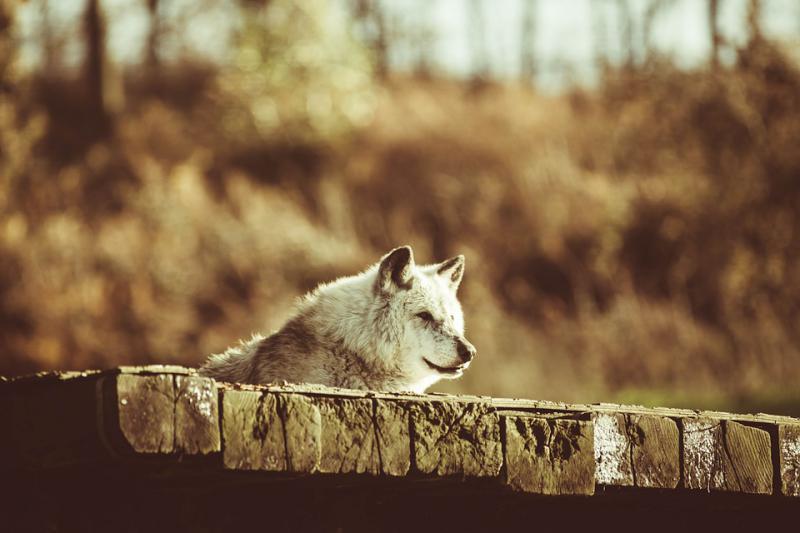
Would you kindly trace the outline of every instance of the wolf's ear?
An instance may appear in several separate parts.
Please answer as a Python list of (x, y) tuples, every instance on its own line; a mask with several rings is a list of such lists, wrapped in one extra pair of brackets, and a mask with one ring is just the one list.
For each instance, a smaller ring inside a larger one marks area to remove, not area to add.
[(465, 257), (462, 255), (458, 255), (440, 264), (436, 271), (437, 275), (444, 277), (447, 281), (453, 291), (457, 290), (462, 280), (465, 266)]
[(413, 273), (414, 261), (412, 249), (408, 246), (403, 246), (393, 250), (383, 257), (378, 268), (377, 289), (381, 292), (390, 293), (397, 289), (410, 289), (413, 281)]

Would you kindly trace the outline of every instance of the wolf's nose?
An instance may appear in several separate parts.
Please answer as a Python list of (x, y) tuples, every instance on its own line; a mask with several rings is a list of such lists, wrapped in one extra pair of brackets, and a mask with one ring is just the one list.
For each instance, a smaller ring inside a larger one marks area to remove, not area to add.
[(457, 352), (459, 356), (464, 363), (468, 363), (475, 357), (476, 353), (476, 349), (468, 342), (464, 340), (457, 340)]

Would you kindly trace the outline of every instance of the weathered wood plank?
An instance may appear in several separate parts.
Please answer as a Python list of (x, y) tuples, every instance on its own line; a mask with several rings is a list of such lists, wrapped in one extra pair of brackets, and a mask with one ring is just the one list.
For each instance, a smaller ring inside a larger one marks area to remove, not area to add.
[(162, 375), (166, 374), (175, 375), (196, 375), (198, 371), (178, 365), (162, 364), (153, 364), (151, 365), (128, 366), (126, 365), (120, 366), (111, 371), (114, 373), (138, 375)]
[(595, 483), (594, 438), (593, 432), (594, 424), (590, 421), (510, 416), (505, 418), (505, 444), (506, 483), (515, 490), (549, 495), (568, 494), (590, 495), (594, 493)]
[(773, 490), (773, 465), (771, 451), (771, 441), (769, 433), (762, 429), (748, 426), (732, 421), (723, 421), (724, 438), (727, 454), (726, 466), (730, 470), (725, 474), (729, 479), (732, 475), (735, 480), (731, 485), (737, 491), (756, 494), (771, 494)]
[(627, 431), (627, 423), (625, 415), (621, 413), (598, 413), (594, 418), (594, 453), (596, 465), (596, 480), (599, 485), (634, 486), (634, 479), (631, 458), (631, 444)]
[(128, 444), (136, 453), (172, 453), (175, 449), (175, 389), (172, 375), (166, 374), (147, 376), (128, 374), (122, 374), (116, 377), (117, 405), (119, 429)]
[(323, 473), (365, 473), (378, 474), (381, 469), (381, 463), (373, 414), (373, 402), (369, 399), (315, 399), (315, 405), (319, 408), (321, 419), (321, 455), (318, 470)]
[(684, 457), (684, 483), (687, 489), (726, 490), (725, 470), (723, 464), (725, 453), (722, 443), (722, 425), (720, 421), (707, 418), (682, 419), (683, 429)]
[(800, 497), (800, 424), (781, 424), (778, 428), (778, 439), (779, 467), (781, 479), (781, 493), (786, 496)]
[(374, 400), (376, 437), (380, 454), (381, 471), (383, 475), (396, 476), (404, 476), (410, 471), (411, 462), (410, 414), (406, 402)]
[[(18, 451), (39, 466), (58, 466), (80, 462), (99, 462), (119, 453), (166, 454), (178, 452), (187, 454), (208, 453), (220, 450), (216, 406), (217, 398), (214, 381), (187, 375), (179, 376), (185, 380), (182, 397), (172, 374), (140, 374), (108, 372), (82, 372), (52, 373), (19, 381), (14, 388), (4, 389), (2, 395), (7, 406), (0, 410), (7, 419), (11, 437), (7, 445), (14, 454)], [(13, 462), (21, 464), (19, 456)]]
[(175, 379), (176, 394), (175, 417), (175, 450), (183, 453), (195, 455), (219, 452), (221, 448), (218, 409), (218, 395), (215, 380), (196, 376), (185, 376), (177, 375)]
[(676, 423), (667, 417), (621, 413), (598, 413), (595, 417), (595, 456), (597, 464), (597, 480), (599, 484), (608, 485), (654, 488), (674, 488), (678, 484), (680, 476), (679, 431)]
[(321, 419), (319, 410), (309, 398), (294, 394), (279, 394), (244, 391), (227, 391), (223, 395), (222, 434), (225, 445), (223, 451), (223, 464), (227, 469), (259, 470), (309, 473), (318, 470), (321, 453)]
[(632, 470), (635, 486), (653, 488), (674, 488), (679, 484), (680, 472), (679, 432), (676, 422), (669, 418), (659, 416), (639, 415), (626, 415), (628, 426), (628, 434), (632, 448)]
[(731, 421), (722, 421), (705, 418), (688, 418), (682, 420), (683, 426), (684, 458), (684, 483), (687, 488), (696, 489), (768, 494), (772, 493), (773, 474), (770, 437), (767, 431)]
[(416, 402), (411, 405), (415, 466), (419, 472), (441, 476), (456, 475), (484, 477), (498, 475), (503, 464), (499, 416), (489, 405), (476, 403), (464, 404), (449, 402), (432, 401), (430, 402)]
[(278, 399), (279, 413), (283, 421), (286, 446), (287, 466), (288, 472), (309, 473), (316, 471), (319, 467), (321, 455), (321, 416), (318, 407), (313, 403), (312, 399), (302, 395), (295, 394), (279, 395)]
[(222, 409), (223, 463), (225, 468), (236, 470), (286, 471), (287, 467), (283, 422), (277, 411), (277, 396), (258, 392), (242, 391), (226, 391), (222, 396)]
[(103, 374), (112, 371), (88, 370), (82, 371), (50, 371), (40, 372), (33, 374), (19, 376), (9, 377), (0, 380), (0, 391), (8, 389), (12, 389), (18, 391), (23, 389), (30, 385), (36, 387), (48, 383), (55, 383), (86, 379), (94, 381)]

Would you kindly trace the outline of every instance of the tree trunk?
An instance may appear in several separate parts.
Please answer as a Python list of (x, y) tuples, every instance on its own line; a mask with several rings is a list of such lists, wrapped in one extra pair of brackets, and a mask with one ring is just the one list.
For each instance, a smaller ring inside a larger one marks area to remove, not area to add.
[[(17, 4), (16, 0), (0, 0), (0, 97), (5, 99), (9, 93), (13, 93), (16, 87), (16, 83), (17, 79), (15, 65), (18, 53), (18, 46), (14, 38), (15, 19)], [(2, 150), (0, 150), (0, 160), (2, 157)]]
[(534, 84), (535, 80), (537, 65), (535, 50), (535, 46), (538, 0), (523, 0), (523, 7), (520, 40), (520, 72), (523, 83)]
[(86, 8), (84, 16), (84, 28), (86, 44), (85, 69), (84, 73), (90, 108), (104, 127), (108, 119), (104, 96), (105, 34), (105, 27), (100, 6), (98, 0), (87, 0)]
[(372, 15), (376, 29), (376, 33), (374, 41), (374, 46), (377, 59), (377, 73), (381, 78), (385, 78), (388, 74), (389, 65), (388, 64), (388, 32), (385, 17), (383, 10), (377, 2), (373, 2), (372, 9)]
[(652, 37), (652, 31), (659, 14), (673, 3), (673, 0), (650, 0), (644, 12), (642, 26), (641, 44), (647, 59), (651, 59), (654, 55), (655, 49)]
[(40, 28), (43, 51), (43, 62), (45, 75), (51, 75), (57, 68), (60, 63), (58, 56), (58, 48), (54, 36), (54, 31), (51, 17), (50, 0), (40, 0), (41, 18), (41, 24)]
[(385, 78), (388, 74), (389, 65), (388, 61), (389, 43), (387, 23), (383, 8), (377, 0), (354, 0), (353, 7), (353, 13), (354, 17), (362, 26), (365, 33), (364, 37), (368, 45), (372, 50), (375, 56), (376, 71), (378, 78)]
[(762, 40), (761, 21), (761, 0), (749, 0), (747, 16), (747, 22), (749, 34), (749, 40), (752, 42)]
[(619, 28), (621, 40), (621, 48), (623, 52), (624, 62), (625, 68), (632, 69), (635, 63), (633, 16), (632, 15), (630, 6), (627, 0), (617, 0), (617, 5), (619, 20)]
[(719, 66), (719, 53), (720, 37), (718, 24), (719, 6), (719, 0), (708, 0), (708, 14), (709, 32), (711, 43), (711, 62), (712, 68), (717, 69)]
[(159, 45), (161, 29), (159, 10), (159, 0), (146, 0), (150, 23), (146, 47), (146, 65), (151, 75), (157, 71), (160, 63), (159, 52)]

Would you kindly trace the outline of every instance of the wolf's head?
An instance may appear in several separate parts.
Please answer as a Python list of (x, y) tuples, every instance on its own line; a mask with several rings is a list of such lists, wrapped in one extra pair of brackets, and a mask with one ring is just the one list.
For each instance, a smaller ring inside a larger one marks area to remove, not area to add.
[(395, 249), (384, 256), (379, 263), (373, 289), (382, 308), (382, 326), (390, 325), (392, 331), (386, 331), (386, 337), (396, 344), (395, 363), (401, 371), (411, 390), (422, 391), (441, 379), (454, 379), (460, 377), (475, 356), (476, 350), (464, 336), (464, 321), (461, 307), (456, 294), (464, 273), (465, 260), (462, 254), (435, 265), (415, 265), (412, 249), (406, 245)]

